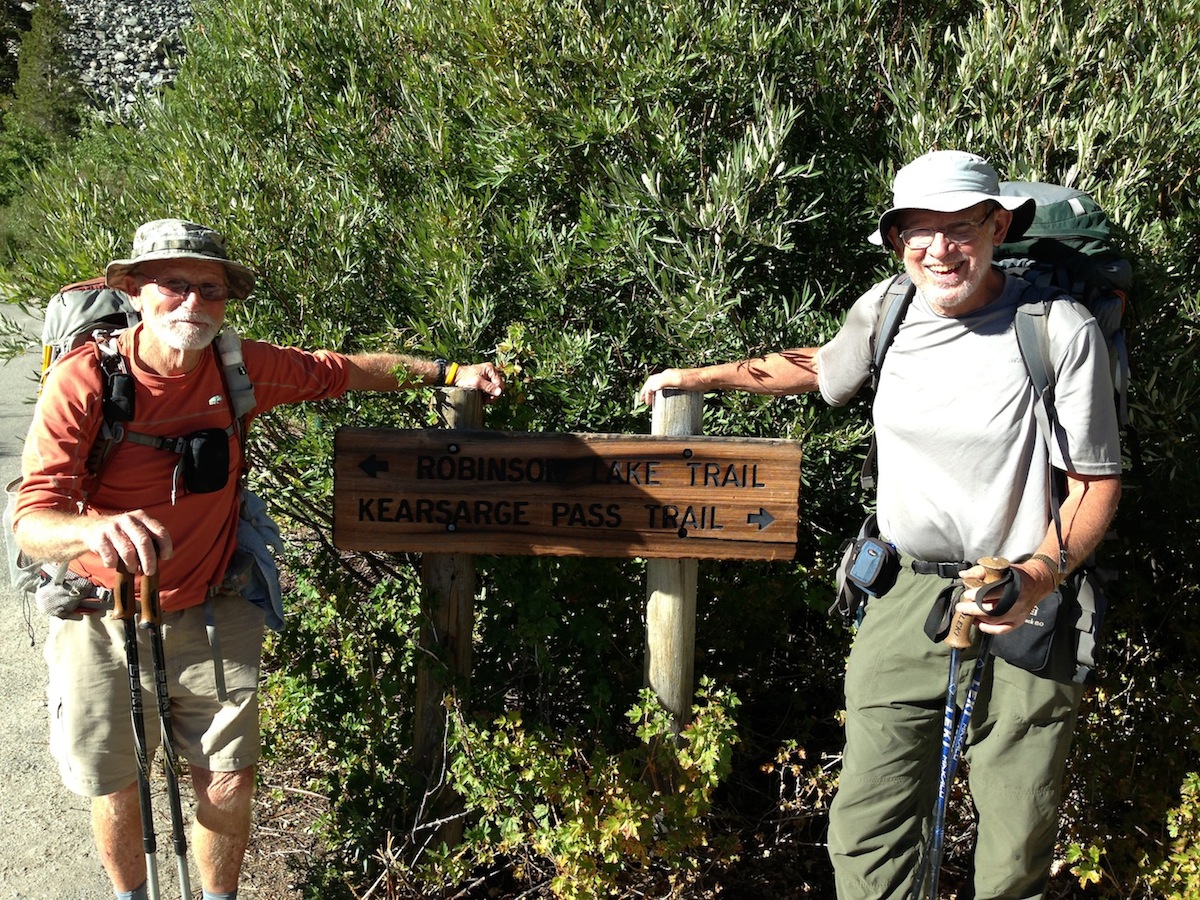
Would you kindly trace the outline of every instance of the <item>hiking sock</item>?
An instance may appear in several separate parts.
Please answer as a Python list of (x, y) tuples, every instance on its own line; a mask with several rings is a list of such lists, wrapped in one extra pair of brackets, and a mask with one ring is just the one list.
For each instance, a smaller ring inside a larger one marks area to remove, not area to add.
[(206, 889), (202, 889), (202, 900), (237, 900), (237, 890), (228, 893), (220, 892), (211, 892)]
[(114, 890), (116, 900), (148, 900), (147, 886), (144, 881), (141, 886), (131, 891), (124, 891)]

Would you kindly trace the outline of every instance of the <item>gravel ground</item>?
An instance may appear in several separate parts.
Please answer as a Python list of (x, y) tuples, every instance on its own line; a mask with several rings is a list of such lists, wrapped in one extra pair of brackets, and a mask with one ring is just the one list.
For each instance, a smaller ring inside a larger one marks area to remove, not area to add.
[(61, 0), (64, 10), (75, 22), (67, 40), (80, 64), (81, 80), (99, 107), (114, 109), (123, 117), (139, 92), (160, 87), (171, 80), (176, 72), (169, 59), (181, 51), (180, 30), (192, 21), (190, 0)]
[[(111, 897), (111, 890), (91, 840), (88, 802), (63, 789), (49, 753), (45, 687), (45, 664), (40, 650), (47, 629), (43, 617), (26, 615), (20, 598), (4, 578), (0, 580), (0, 602), (5, 612), (0, 629), (0, 799), (0, 832), (6, 839), (0, 843), (0, 897), (34, 900), (76, 900)], [(39, 365), (34, 353), (0, 366), (0, 474), (6, 484), (19, 474), (21, 445), (32, 408), (27, 404), (37, 388), (31, 377)]]

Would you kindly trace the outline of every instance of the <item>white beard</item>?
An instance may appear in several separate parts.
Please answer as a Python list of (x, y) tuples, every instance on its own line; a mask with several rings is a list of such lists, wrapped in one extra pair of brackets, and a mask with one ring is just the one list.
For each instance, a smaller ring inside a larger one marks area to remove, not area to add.
[(191, 311), (185, 318), (177, 315), (147, 316), (143, 319), (145, 329), (150, 332), (156, 340), (170, 348), (179, 351), (192, 351), (202, 349), (210, 345), (223, 323), (207, 315)]

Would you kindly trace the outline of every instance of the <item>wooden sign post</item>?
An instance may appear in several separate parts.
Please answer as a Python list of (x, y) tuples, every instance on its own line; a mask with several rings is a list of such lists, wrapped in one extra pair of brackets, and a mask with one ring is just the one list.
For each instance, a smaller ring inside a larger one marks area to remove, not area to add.
[[(649, 559), (646, 565), (646, 607), (645, 684), (653, 690), (664, 707), (671, 715), (675, 734), (679, 735), (689, 720), (694, 689), (695, 629), (698, 580), (698, 562), (695, 558)], [(653, 406), (651, 431), (655, 435), (681, 437), (699, 435), (702, 429), (703, 394), (670, 390), (659, 393)]]
[[(459, 797), (447, 788), (444, 747), (447, 711), (443, 701), (450, 681), (458, 681), (460, 688), (469, 686), (475, 610), (476, 583), (474, 557), (469, 552), (425, 553), (422, 559), (422, 619), (419, 645), (424, 651), (417, 660), (414, 706), (414, 758), (418, 769), (429, 776), (430, 812), (434, 826), (429, 842), (434, 845), (443, 842), (451, 847), (461, 843), (464, 830), (463, 805)], [(482, 426), (483, 412), (482, 395), (475, 391), (455, 390), (438, 393), (438, 411), (449, 429), (472, 429)]]

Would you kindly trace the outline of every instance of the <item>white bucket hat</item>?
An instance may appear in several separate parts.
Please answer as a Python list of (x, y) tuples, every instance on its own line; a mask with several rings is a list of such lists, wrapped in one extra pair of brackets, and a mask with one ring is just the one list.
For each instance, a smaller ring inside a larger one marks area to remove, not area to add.
[(225, 247), (224, 237), (213, 229), (181, 219), (161, 219), (144, 223), (138, 228), (134, 238), (131, 258), (111, 261), (106, 269), (106, 282), (110, 288), (124, 289), (119, 280), (142, 263), (158, 260), (193, 259), (219, 262), (225, 268), (231, 296), (244, 300), (254, 287), (256, 277), (252, 270), (229, 259)]
[(954, 212), (967, 209), (983, 201), (993, 201), (1014, 214), (1005, 240), (1018, 239), (1032, 222), (1036, 202), (1030, 197), (1001, 195), (998, 175), (990, 163), (976, 155), (956, 150), (942, 150), (927, 153), (900, 169), (893, 181), (893, 206), (880, 217), (878, 229), (869, 236), (870, 243), (884, 245), (889, 231), (899, 213), (911, 209), (939, 212)]

